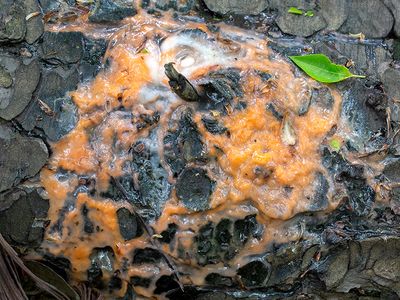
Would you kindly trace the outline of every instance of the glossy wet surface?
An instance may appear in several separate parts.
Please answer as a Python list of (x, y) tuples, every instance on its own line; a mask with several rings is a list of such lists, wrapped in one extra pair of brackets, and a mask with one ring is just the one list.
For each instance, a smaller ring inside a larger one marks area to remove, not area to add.
[[(99, 288), (109, 288), (112, 293), (123, 295), (129, 281), (134, 281), (135, 292), (147, 296), (158, 295), (178, 287), (177, 280), (182, 284), (206, 285), (212, 276), (242, 276), (246, 286), (259, 285), (266, 279), (269, 267), (261, 262), (254, 261), (252, 257), (263, 254), (274, 243), (300, 239), (300, 229), (292, 225), (284, 225), (286, 220), (301, 212), (331, 211), (338, 203), (332, 196), (335, 187), (327, 171), (321, 163), (321, 147), (335, 137), (339, 139), (342, 125), (339, 119), (341, 99), (338, 92), (307, 79), (283, 58), (270, 49), (266, 39), (225, 25), (210, 30), (201, 23), (181, 23), (167, 19), (155, 19), (144, 15), (134, 17), (111, 37), (104, 61), (106, 66), (93, 80), (81, 85), (71, 96), (78, 109), (79, 119), (74, 130), (52, 146), (53, 153), (48, 166), (41, 172), (41, 181), (50, 199), (49, 215), (51, 220), (42, 247), (55, 256), (62, 255), (71, 262), (72, 278), (78, 281), (87, 280)], [(171, 79), (165, 75), (164, 66), (169, 63), (193, 85), (195, 98), (190, 102), (172, 88)], [(265, 278), (249, 279), (251, 268), (265, 268)], [(140, 214), (152, 229), (151, 236), (144, 230), (136, 213)], [(172, 269), (164, 254), (173, 262)]]

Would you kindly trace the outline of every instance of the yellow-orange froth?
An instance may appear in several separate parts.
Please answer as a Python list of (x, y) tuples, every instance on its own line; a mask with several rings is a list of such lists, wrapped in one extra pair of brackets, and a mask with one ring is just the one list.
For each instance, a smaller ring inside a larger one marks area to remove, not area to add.
[[(41, 179), (50, 200), (50, 210), (51, 228), (59, 218), (59, 213), (68, 198), (76, 197), (75, 207), (66, 213), (62, 235), (48, 231), (43, 247), (53, 254), (63, 255), (71, 261), (73, 276), (76, 280), (85, 280), (90, 261), (89, 256), (93, 249), (110, 246), (115, 254), (115, 268), (122, 266), (124, 259), (131, 260), (133, 250), (149, 244), (147, 235), (126, 242), (120, 234), (116, 211), (122, 207), (134, 210), (126, 201), (116, 202), (96, 195), (92, 196), (82, 193), (72, 196), (79, 183), (78, 175), (84, 175), (95, 179), (97, 192), (105, 192), (108, 188), (111, 177), (118, 177), (126, 173), (125, 163), (132, 160), (131, 147), (139, 138), (148, 136), (152, 127), (139, 131), (135, 122), (139, 115), (157, 110), (161, 113), (160, 134), (164, 133), (172, 111), (180, 105), (186, 104), (196, 109), (196, 104), (187, 104), (170, 91), (163, 69), (164, 63), (176, 62), (176, 68), (195, 85), (210, 71), (225, 68), (236, 68), (240, 70), (241, 79), (240, 83), (244, 94), (242, 99), (248, 106), (240, 111), (227, 106), (228, 115), (216, 114), (218, 119), (227, 129), (229, 134), (213, 135), (204, 128), (199, 111), (193, 116), (210, 156), (217, 159), (217, 163), (206, 167), (209, 175), (217, 184), (210, 200), (210, 211), (192, 213), (180, 203), (173, 192), (164, 207), (160, 217), (152, 226), (158, 234), (167, 228), (169, 223), (176, 223), (179, 228), (176, 240), (163, 250), (173, 256), (178, 257), (178, 244), (190, 253), (193, 249), (193, 231), (210, 221), (217, 222), (224, 217), (242, 218), (251, 213), (257, 214), (257, 220), (266, 227), (262, 239), (249, 241), (243, 255), (238, 255), (224, 272), (229, 274), (244, 263), (247, 255), (263, 253), (272, 240), (297, 239), (297, 233), (280, 235), (279, 231), (284, 221), (298, 213), (308, 210), (315, 190), (315, 179), (318, 172), (323, 172), (319, 150), (320, 145), (329, 131), (337, 122), (341, 98), (332, 90), (334, 103), (331, 109), (312, 104), (306, 115), (299, 116), (298, 111), (301, 105), (311, 97), (312, 89), (320, 87), (311, 81), (293, 73), (292, 66), (271, 52), (265, 40), (256, 38), (244, 40), (239, 43), (229, 40), (230, 35), (248, 36), (247, 34), (227, 28), (216, 34), (212, 42), (200, 42), (198, 49), (191, 49), (188, 45), (166, 50), (165, 54), (153, 40), (160, 37), (167, 39), (175, 36), (175, 31), (182, 29), (182, 25), (168, 20), (159, 21), (139, 16), (131, 21), (135, 24), (122, 29), (112, 39), (117, 43), (108, 49), (107, 58), (111, 65), (99, 74), (90, 84), (81, 86), (71, 94), (79, 112), (79, 120), (75, 129), (52, 147), (53, 152), (48, 169), (42, 170)], [(293, 126), (296, 138), (296, 145), (287, 145), (282, 140), (282, 122), (266, 108), (269, 103), (276, 105)], [(164, 263), (161, 268), (131, 266), (121, 275), (126, 282), (130, 276), (144, 274), (167, 275), (170, 271)], [(188, 283), (203, 284), (205, 272), (220, 268), (222, 264), (215, 264), (202, 271), (195, 268), (184, 278)], [(89, 209), (88, 217), (100, 230), (88, 235), (82, 231), (83, 218), (81, 212), (84, 205)], [(193, 54), (194, 66), (180, 65), (178, 57), (183, 48)], [(197, 262), (189, 255), (183, 260), (178, 260), (178, 267), (187, 270)], [(200, 28), (212, 37), (203, 24), (187, 23), (184, 28)], [(56, 175), (61, 170), (69, 172), (69, 180), (60, 181)], [(262, 79), (256, 72), (266, 72), (273, 76), (267, 81)], [(149, 296), (150, 291), (138, 287), (137, 292)], [(159, 140), (158, 148), (161, 155), (163, 144)], [(163, 168), (170, 170), (162, 158)], [(161, 98), (159, 86), (163, 88)]]

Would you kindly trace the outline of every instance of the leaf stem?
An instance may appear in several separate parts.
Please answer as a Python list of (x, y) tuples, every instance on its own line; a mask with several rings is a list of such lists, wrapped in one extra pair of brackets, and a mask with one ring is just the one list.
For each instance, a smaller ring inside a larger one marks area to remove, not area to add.
[(364, 75), (360, 75), (352, 74), (352, 77), (359, 78), (366, 78), (366, 76)]

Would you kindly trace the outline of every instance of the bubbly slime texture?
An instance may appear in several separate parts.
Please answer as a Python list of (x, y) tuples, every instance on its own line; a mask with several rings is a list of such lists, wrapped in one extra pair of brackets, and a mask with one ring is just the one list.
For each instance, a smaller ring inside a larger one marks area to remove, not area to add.
[[(321, 164), (320, 147), (338, 120), (340, 99), (337, 93), (306, 78), (290, 64), (270, 49), (265, 39), (225, 26), (210, 31), (205, 25), (187, 22), (183, 24), (169, 20), (138, 16), (133, 18), (111, 37), (102, 70), (90, 83), (81, 85), (71, 96), (78, 108), (79, 120), (74, 130), (52, 146), (53, 153), (47, 168), (42, 171), (41, 180), (50, 200), (50, 224), (42, 247), (52, 254), (67, 258), (71, 263), (71, 277), (77, 281), (89, 281), (98, 288), (115, 288), (117, 295), (123, 295), (130, 281), (136, 293), (143, 296), (162, 295), (164, 291), (161, 278), (174, 288), (176, 278), (170, 276), (173, 271), (155, 245), (159, 246), (175, 265), (182, 284), (204, 285), (207, 274), (214, 272), (231, 277), (249, 261), (249, 257), (263, 254), (273, 242), (299, 239), (299, 230), (285, 226), (285, 222), (300, 212), (331, 210), (335, 204), (330, 200), (333, 186)], [(186, 102), (173, 92), (163, 66), (172, 62), (176, 70), (188, 79), (199, 93), (199, 101)], [(147, 234), (134, 213), (135, 209), (144, 218), (154, 232)], [(210, 243), (213, 238), (218, 245)]]

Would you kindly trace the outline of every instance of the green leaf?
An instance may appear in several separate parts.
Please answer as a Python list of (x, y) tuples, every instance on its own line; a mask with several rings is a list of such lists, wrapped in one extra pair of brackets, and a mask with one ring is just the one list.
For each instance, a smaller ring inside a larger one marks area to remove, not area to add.
[(314, 16), (314, 12), (311, 10), (309, 10), (305, 13), (303, 14), (308, 17), (313, 17)]
[(290, 7), (288, 11), (288, 13), (300, 15), (304, 14), (303, 13), (303, 11), (295, 7)]
[(322, 54), (308, 54), (310, 55), (296, 56), (289, 56), (290, 59), (301, 69), (312, 78), (319, 82), (328, 83), (333, 83), (337, 82), (353, 77), (361, 78), (365, 78), (365, 76), (352, 74), (345, 66), (332, 63), (329, 58)]
[(335, 138), (331, 140), (329, 144), (332, 150), (336, 151), (334, 152), (339, 152), (341, 147), (341, 143), (337, 138), (336, 140)]

